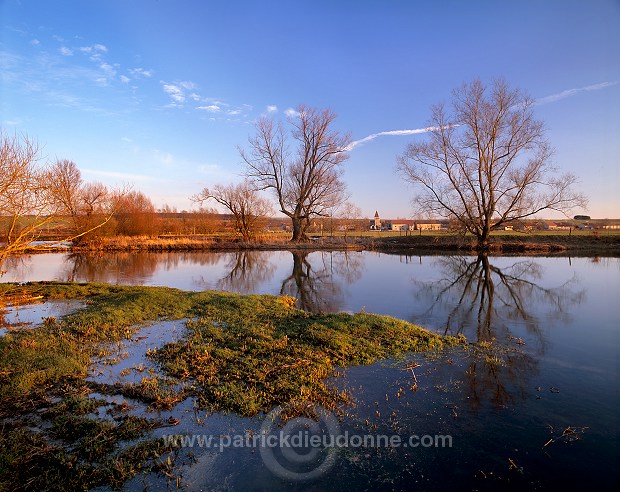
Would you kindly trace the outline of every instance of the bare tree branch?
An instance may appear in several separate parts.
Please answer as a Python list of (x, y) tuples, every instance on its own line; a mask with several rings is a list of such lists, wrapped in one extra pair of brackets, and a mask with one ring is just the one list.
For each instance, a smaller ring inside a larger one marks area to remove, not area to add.
[(272, 213), (272, 208), (271, 203), (259, 195), (257, 190), (252, 187), (248, 181), (239, 184), (217, 185), (211, 189), (205, 188), (199, 193), (190, 198), (193, 201), (201, 204), (207, 200), (213, 200), (222, 205), (233, 214), (235, 221), (235, 228), (242, 236), (244, 240), (249, 241), (255, 234), (257, 229), (264, 223), (266, 218)]

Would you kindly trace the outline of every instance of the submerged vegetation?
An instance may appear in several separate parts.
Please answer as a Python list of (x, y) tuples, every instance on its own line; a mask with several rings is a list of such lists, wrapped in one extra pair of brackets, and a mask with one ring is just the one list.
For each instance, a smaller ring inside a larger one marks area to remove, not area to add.
[[(60, 318), (48, 318), (34, 329), (9, 329), (0, 340), (0, 418), (3, 423), (0, 432), (0, 488), (17, 483), (26, 488), (48, 489), (69, 483), (71, 489), (86, 489), (103, 484), (118, 486), (138, 472), (160, 472), (169, 478), (174, 465), (170, 451), (160, 439), (148, 439), (148, 432), (167, 423), (129, 414), (130, 405), (111, 403), (103, 395), (122, 395), (133, 401), (139, 400), (155, 408), (170, 408), (187, 397), (193, 397), (201, 408), (252, 416), (282, 403), (311, 401), (332, 408), (349, 400), (346, 393), (337, 391), (326, 382), (338, 366), (369, 363), (406, 352), (435, 350), (462, 343), (463, 339), (437, 335), (409, 323), (389, 317), (366, 314), (313, 314), (294, 308), (295, 298), (260, 295), (244, 296), (219, 292), (186, 292), (170, 288), (45, 282), (20, 285), (0, 283), (0, 297), (7, 302), (32, 299), (84, 299), (85, 307)], [(187, 319), (183, 337), (146, 353), (162, 372), (145, 375), (139, 383), (108, 385), (89, 380), (94, 365), (109, 353), (110, 344), (134, 337), (143, 324), (162, 319)]]

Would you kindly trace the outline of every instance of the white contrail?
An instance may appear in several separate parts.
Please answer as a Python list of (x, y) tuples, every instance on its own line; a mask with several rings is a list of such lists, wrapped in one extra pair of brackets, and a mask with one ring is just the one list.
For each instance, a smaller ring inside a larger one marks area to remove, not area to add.
[(352, 142), (347, 146), (346, 150), (349, 151), (361, 144), (366, 142), (371, 141), (378, 137), (383, 136), (390, 135), (394, 136), (395, 135), (411, 135), (425, 133), (438, 129), (438, 127), (425, 127), (427, 128), (412, 129), (400, 130), (384, 131), (369, 135), (363, 138)]
[[(572, 96), (581, 92), (600, 90), (617, 85), (620, 81), (613, 81), (609, 82), (604, 82), (583, 87), (565, 90), (559, 93), (536, 99), (535, 104), (539, 105), (551, 103)], [(424, 128), (400, 130), (385, 131), (372, 134), (368, 136), (350, 143), (345, 150), (350, 151), (359, 145), (377, 138), (381, 136), (395, 136), (421, 134), (436, 130), (440, 127), (431, 127)], [(453, 125), (447, 125), (448, 128)]]
[(551, 103), (577, 94), (581, 92), (601, 90), (618, 84), (620, 81), (614, 81), (610, 82), (604, 82), (583, 87), (579, 88), (568, 89), (561, 92), (540, 98), (536, 99), (535, 104), (539, 105)]

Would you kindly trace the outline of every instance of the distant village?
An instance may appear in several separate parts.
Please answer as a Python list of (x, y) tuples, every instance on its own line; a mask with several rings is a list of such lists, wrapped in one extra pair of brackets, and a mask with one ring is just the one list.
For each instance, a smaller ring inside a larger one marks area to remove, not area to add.
[[(589, 216), (581, 215), (575, 215), (572, 220), (558, 221), (545, 220), (541, 219), (519, 220), (512, 221), (498, 228), (499, 230), (530, 231), (547, 231), (551, 230), (562, 231), (568, 231), (572, 229), (585, 230), (592, 229), (615, 230), (620, 230), (620, 221), (616, 220), (602, 219), (593, 219)], [(373, 219), (369, 221), (368, 229), (376, 231), (447, 231), (451, 229), (451, 221), (447, 220), (407, 220), (403, 219), (391, 220), (382, 220), (379, 215), (378, 211), (376, 211)]]
[[(449, 231), (457, 228), (455, 223), (449, 220), (435, 219), (382, 219), (376, 210), (373, 219), (357, 219), (327, 218), (317, 219), (312, 222), (309, 232), (315, 232), (330, 230), (341, 232), (360, 232), (364, 230), (379, 232), (401, 232), (408, 233), (412, 231), (420, 232), (425, 231)], [(528, 232), (529, 231), (560, 231), (583, 230), (620, 230), (620, 219), (593, 219), (589, 216), (583, 215), (577, 215), (570, 219), (559, 221), (540, 219), (517, 220), (507, 223), (496, 229), (497, 230)], [(277, 229), (290, 230), (290, 222), (287, 218), (281, 219), (270, 219), (266, 229), (272, 230)]]

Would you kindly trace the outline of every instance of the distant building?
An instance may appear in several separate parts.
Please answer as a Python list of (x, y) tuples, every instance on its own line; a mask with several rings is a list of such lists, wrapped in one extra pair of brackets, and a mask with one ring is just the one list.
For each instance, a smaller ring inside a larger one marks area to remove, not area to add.
[(434, 221), (415, 221), (414, 230), (424, 231), (425, 230), (440, 230), (447, 229), (447, 224), (443, 222), (438, 221)]
[(374, 219), (370, 221), (370, 230), (382, 230), (382, 223), (378, 213), (378, 211), (376, 211), (374, 217)]
[(548, 229), (550, 230), (554, 230), (558, 231), (560, 230), (564, 230), (568, 231), (572, 228), (572, 224), (562, 223), (548, 222)]
[(392, 226), (391, 222), (387, 221), (382, 221), (379, 216), (378, 212), (376, 210), (373, 221), (371, 219), (369, 226), (370, 230), (380, 231), (391, 230)]
[(410, 225), (406, 223), (402, 223), (398, 222), (400, 223), (392, 223), (391, 226), (390, 230), (395, 231), (409, 231), (410, 229)]
[(537, 220), (531, 226), (533, 230), (544, 231), (549, 230), (550, 228), (548, 223), (543, 220)]
[(418, 220), (397, 219), (393, 221), (383, 220), (379, 216), (378, 211), (376, 211), (373, 219), (369, 221), (369, 229), (376, 231), (401, 231), (403, 232), (415, 230), (447, 230), (448, 226), (447, 221), (429, 220), (422, 221)]

